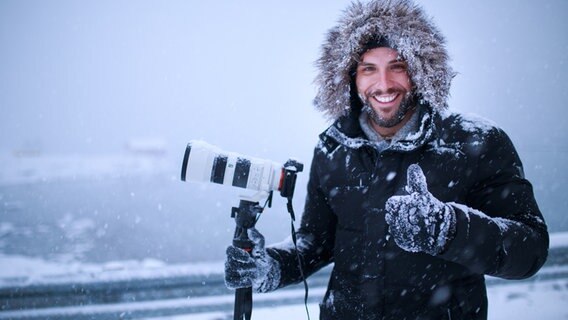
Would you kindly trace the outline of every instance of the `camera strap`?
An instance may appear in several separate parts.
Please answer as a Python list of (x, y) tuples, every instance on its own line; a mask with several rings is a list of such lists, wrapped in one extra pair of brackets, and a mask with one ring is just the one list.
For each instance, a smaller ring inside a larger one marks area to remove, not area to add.
[(302, 257), (300, 256), (297, 244), (297, 236), (295, 226), (294, 224), (295, 220), (295, 214), (293, 208), (292, 199), (292, 195), (287, 198), (287, 209), (290, 215), (291, 219), (291, 235), (295, 250), (299, 270), (301, 275), (305, 290), (304, 301), (305, 308), (308, 320), (310, 320), (309, 310), (307, 305), (308, 301), (309, 290), (306, 278), (303, 269), (303, 264)]

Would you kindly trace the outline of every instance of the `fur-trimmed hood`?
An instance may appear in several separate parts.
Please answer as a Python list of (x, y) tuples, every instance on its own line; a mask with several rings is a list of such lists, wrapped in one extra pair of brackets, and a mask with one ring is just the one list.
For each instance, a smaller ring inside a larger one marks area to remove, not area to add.
[(354, 2), (344, 12), (337, 25), (330, 30), (322, 47), (321, 57), (315, 62), (319, 72), (315, 80), (318, 91), (314, 101), (315, 106), (333, 120), (349, 113), (352, 107), (351, 87), (353, 78), (351, 74), (356, 66), (364, 47), (370, 40), (384, 36), (408, 64), (409, 75), (415, 87), (421, 103), (430, 105), (433, 109), (446, 109), (451, 80), (455, 74), (449, 65), (449, 58), (445, 46), (445, 40), (437, 28), (421, 8), (408, 0), (373, 0), (366, 3)]

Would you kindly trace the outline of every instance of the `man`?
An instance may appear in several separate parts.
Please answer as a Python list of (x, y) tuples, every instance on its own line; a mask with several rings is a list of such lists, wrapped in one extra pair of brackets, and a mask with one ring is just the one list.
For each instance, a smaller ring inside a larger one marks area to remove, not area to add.
[[(510, 140), (503, 131), (487, 121), (447, 111), (447, 100), (453, 72), (449, 65), (443, 37), (421, 9), (407, 0), (356, 2), (346, 10), (338, 25), (329, 32), (318, 66), (316, 106), (335, 121), (320, 137), (312, 163), (305, 207), (298, 235), (298, 250), (304, 274), (309, 275), (332, 262), (334, 266), (326, 293), (320, 307), (320, 319), (486, 319), (488, 307), (484, 274), (509, 279), (527, 278), (536, 273), (546, 260), (549, 239), (546, 225), (535, 201), (531, 185), (524, 177), (521, 162)], [(258, 292), (271, 291), (302, 280), (294, 248), (288, 241), (264, 249), (264, 238), (255, 230), (250, 230), (257, 247), (252, 255), (233, 247), (227, 249), (226, 284), (232, 288), (251, 286)]]

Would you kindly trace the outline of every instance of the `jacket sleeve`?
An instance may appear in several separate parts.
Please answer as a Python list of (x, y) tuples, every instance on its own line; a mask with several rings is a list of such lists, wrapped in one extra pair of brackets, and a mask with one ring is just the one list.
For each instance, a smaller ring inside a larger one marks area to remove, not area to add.
[(300, 228), (297, 233), (297, 251), (295, 248), (290, 237), (286, 240), (280, 243), (269, 246), (266, 250), (270, 256), (279, 262), (281, 270), (281, 280), (278, 288), (303, 281), (302, 276), (298, 263), (298, 256), (300, 258), (303, 272), (306, 277), (314, 273), (332, 261), (335, 233), (336, 218), (328, 204), (326, 196), (322, 190), (320, 184), (320, 177), (318, 171), (318, 165), (321, 165), (321, 157), (325, 155), (320, 148), (316, 148), (311, 166), (304, 211), (302, 216)]
[(476, 181), (468, 192), (466, 205), (451, 203), (455, 210), (457, 220), (455, 237), (441, 257), (468, 267), (475, 272), (508, 279), (522, 279), (534, 275), (542, 266), (547, 258), (549, 242), (547, 227), (535, 200), (531, 184), (525, 179), (521, 162), (509, 137), (501, 130), (495, 128), (489, 133), (478, 157)]

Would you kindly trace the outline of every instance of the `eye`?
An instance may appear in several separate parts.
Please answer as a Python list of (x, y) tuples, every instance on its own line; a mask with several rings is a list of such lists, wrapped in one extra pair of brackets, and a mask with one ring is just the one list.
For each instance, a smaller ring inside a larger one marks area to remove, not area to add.
[(358, 71), (362, 73), (370, 73), (375, 71), (377, 69), (374, 66), (370, 65), (362, 65), (358, 67)]
[(402, 62), (398, 62), (396, 63), (395, 63), (390, 66), (390, 70), (394, 71), (395, 72), (405, 72), (407, 71), (407, 67), (406, 63)]

